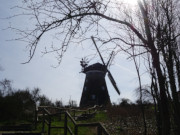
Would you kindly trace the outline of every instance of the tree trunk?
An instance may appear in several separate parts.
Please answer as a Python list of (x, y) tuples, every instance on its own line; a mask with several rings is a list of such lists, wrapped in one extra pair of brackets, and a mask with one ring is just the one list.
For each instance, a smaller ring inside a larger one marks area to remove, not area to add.
[(162, 71), (160, 65), (159, 54), (157, 53), (157, 49), (155, 48), (154, 43), (152, 39), (151, 33), (149, 25), (149, 21), (148, 17), (147, 12), (144, 8), (141, 2), (139, 0), (138, 2), (139, 6), (142, 13), (142, 14), (144, 21), (145, 30), (147, 38), (148, 43), (147, 44), (147, 45), (150, 50), (150, 51), (152, 58), (152, 64), (156, 71), (157, 77), (158, 77), (158, 81), (160, 92), (160, 108), (161, 118), (162, 122), (161, 135), (169, 135), (170, 133), (170, 118), (168, 104), (168, 99), (166, 94), (165, 83), (165, 79), (162, 73)]

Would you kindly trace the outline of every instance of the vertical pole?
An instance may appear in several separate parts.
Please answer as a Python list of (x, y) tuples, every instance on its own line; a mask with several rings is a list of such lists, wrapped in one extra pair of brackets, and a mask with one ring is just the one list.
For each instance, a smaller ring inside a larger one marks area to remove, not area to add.
[(50, 135), (51, 129), (51, 116), (49, 114), (49, 118), (48, 129), (48, 135)]
[(99, 123), (97, 129), (98, 135), (102, 135), (102, 129), (100, 124)]
[(61, 121), (62, 111), (60, 110), (59, 120)]
[(75, 109), (73, 110), (74, 114), (73, 113), (74, 116), (74, 120), (75, 118)]
[(42, 128), (42, 133), (44, 133), (45, 121), (45, 112), (43, 108), (43, 115)]
[(78, 126), (76, 124), (75, 127), (74, 135), (78, 135)]
[(37, 129), (37, 125), (38, 115), (37, 117), (38, 110), (36, 109), (36, 105), (35, 108), (35, 118), (34, 118), (35, 130)]
[(67, 135), (67, 113), (65, 112), (64, 125), (64, 135)]

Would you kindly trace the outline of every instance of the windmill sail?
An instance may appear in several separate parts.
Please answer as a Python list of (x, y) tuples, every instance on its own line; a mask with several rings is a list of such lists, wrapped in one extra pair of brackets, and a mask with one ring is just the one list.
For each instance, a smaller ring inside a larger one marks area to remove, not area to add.
[(108, 67), (112, 60), (113, 54), (114, 56), (114, 51), (112, 51), (112, 54), (111, 52), (110, 57), (106, 65), (106, 67)]
[(109, 70), (108, 71), (107, 67), (108, 66), (111, 59), (113, 55), (113, 51), (112, 54), (111, 53), (110, 58), (107, 64), (107, 65), (106, 65), (100, 52), (97, 46), (93, 36), (91, 38), (95, 46), (102, 61), (102, 62), (106, 68), (107, 72), (108, 72), (108, 76), (113, 86), (118, 94), (120, 95), (120, 92), (113, 77)]
[(118, 94), (120, 95), (120, 91), (119, 90), (113, 77), (111, 73), (110, 72), (109, 70), (108, 72), (108, 76), (113, 86)]
[(106, 66), (102, 56), (97, 46), (93, 36), (90, 38), (92, 39), (95, 46), (101, 59), (103, 64), (105, 65), (103, 66)]

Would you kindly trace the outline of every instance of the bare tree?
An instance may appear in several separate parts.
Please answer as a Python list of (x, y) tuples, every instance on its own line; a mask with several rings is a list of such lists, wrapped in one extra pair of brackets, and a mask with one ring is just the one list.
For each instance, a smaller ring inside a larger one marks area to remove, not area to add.
[(55, 102), (55, 106), (58, 107), (63, 107), (63, 102), (59, 100), (56, 100)]
[(9, 95), (12, 94), (13, 90), (12, 85), (12, 81), (8, 80), (9, 79), (5, 79), (1, 81), (0, 82), (0, 95), (3, 96)]

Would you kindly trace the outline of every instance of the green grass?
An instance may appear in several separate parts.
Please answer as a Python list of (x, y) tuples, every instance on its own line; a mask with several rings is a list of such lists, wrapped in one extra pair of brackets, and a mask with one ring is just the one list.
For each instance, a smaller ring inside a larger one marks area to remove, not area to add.
[(93, 127), (95, 128), (91, 127), (79, 127), (78, 130), (78, 132), (79, 130), (78, 135), (97, 135), (97, 128)]
[(106, 112), (102, 111), (98, 111), (97, 113), (96, 111), (95, 117), (85, 120), (82, 121), (78, 121), (78, 123), (85, 123), (98, 122), (104, 122), (108, 120), (108, 117)]

